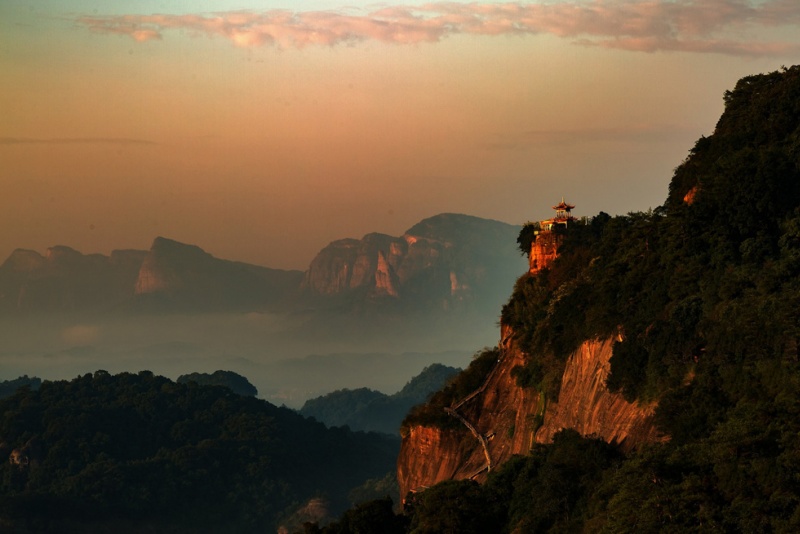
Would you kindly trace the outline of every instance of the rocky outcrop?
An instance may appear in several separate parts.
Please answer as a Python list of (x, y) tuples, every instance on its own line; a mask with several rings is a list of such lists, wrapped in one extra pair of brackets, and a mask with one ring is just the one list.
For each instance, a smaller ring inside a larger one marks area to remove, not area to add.
[(388, 262), (383, 252), (378, 251), (377, 266), (375, 272), (375, 279), (374, 292), (376, 295), (398, 297), (398, 292), (397, 288), (398, 282), (398, 278), (393, 268)]
[(215, 258), (196, 246), (183, 244), (176, 241), (161, 237), (157, 237), (142, 262), (135, 285), (134, 294), (139, 295), (162, 293), (177, 293), (187, 286), (192, 284), (193, 280), (203, 276), (203, 271), (214, 270)]
[(433, 427), (415, 426), (404, 430), (401, 448), (397, 464), (397, 477), (402, 498), (409, 493), (421, 491), (439, 482), (454, 479), (465, 479), (470, 477), (471, 472), (481, 468), (484, 462), (482, 458), (476, 462), (473, 457), (474, 442), (467, 432)]
[(0, 268), (1, 269), (8, 272), (19, 273), (29, 273), (40, 269), (48, 262), (42, 255), (35, 251), (23, 249), (15, 249)]
[(523, 364), (528, 356), (518, 346), (510, 329), (503, 326), (500, 348), (501, 356), (479, 391), (457, 407), (457, 411), (473, 428), (480, 438), (476, 439), (468, 428), (459, 431), (424, 427), (412, 427), (404, 430), (404, 437), (398, 461), (398, 478), (402, 494), (446, 480), (471, 478), (481, 481), (485, 480), (488, 465), (492, 468), (502, 464), (515, 454), (527, 454), (533, 443), (548, 443), (560, 429), (571, 428), (586, 436), (599, 437), (624, 449), (630, 449), (640, 444), (665, 439), (658, 432), (653, 422), (654, 404), (642, 405), (627, 402), (620, 394), (610, 392), (605, 386), (614, 339), (585, 341), (567, 360), (558, 398), (554, 403), (534, 389), (518, 387), (512, 372), (514, 368)]
[(563, 235), (550, 231), (544, 231), (537, 235), (535, 240), (531, 243), (531, 249), (529, 255), (529, 272), (534, 275), (544, 269), (548, 268), (558, 255), (558, 248), (563, 241)]

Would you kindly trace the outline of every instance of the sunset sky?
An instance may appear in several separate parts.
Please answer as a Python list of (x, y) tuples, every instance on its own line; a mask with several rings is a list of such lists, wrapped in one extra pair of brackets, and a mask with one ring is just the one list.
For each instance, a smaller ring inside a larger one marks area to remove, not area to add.
[(699, 136), (711, 134), (723, 107), (723, 93), (745, 75), (776, 70), (800, 62), (800, 0), (554, 0), (527, 2), (399, 2), (250, 0), (160, 1), (1, 0), (0, 5), (0, 263), (15, 248), (43, 249), (61, 243), (86, 253), (146, 247), (159, 235), (198, 245), (216, 256), (284, 268), (305, 269), (315, 253), (330, 241), (377, 231), (398, 235), (423, 218), (443, 212), (465, 213), (518, 224), (549, 216), (550, 206), (565, 196), (579, 216), (645, 210), (663, 203), (672, 173)]

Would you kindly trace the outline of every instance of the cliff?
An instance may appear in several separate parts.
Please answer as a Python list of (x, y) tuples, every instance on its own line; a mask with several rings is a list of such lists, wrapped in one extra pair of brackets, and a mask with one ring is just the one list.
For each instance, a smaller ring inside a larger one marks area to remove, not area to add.
[(610, 392), (606, 386), (614, 339), (586, 340), (567, 360), (558, 398), (554, 403), (535, 389), (519, 387), (513, 373), (514, 368), (525, 364), (527, 356), (520, 348), (510, 328), (501, 327), (500, 357), (480, 388), (475, 392), (446, 409), (462, 423), (458, 428), (414, 425), (404, 429), (402, 446), (398, 459), (398, 479), (402, 495), (448, 480), (472, 479), (484, 481), (489, 468), (495, 468), (517, 454), (527, 454), (533, 443), (548, 443), (559, 430), (570, 427), (585, 436), (599, 437), (628, 451), (640, 444), (663, 440), (653, 422), (654, 404), (643, 405), (627, 402), (620, 394)]
[(543, 232), (538, 235), (532, 243), (529, 255), (529, 273), (535, 274), (549, 267), (558, 255), (558, 248), (563, 241), (563, 235), (552, 232)]
[(562, 380), (557, 402), (547, 405), (542, 426), (536, 431), (535, 441), (539, 443), (551, 442), (555, 433), (565, 428), (571, 428), (586, 436), (598, 437), (610, 443), (619, 445), (622, 450), (630, 450), (642, 444), (665, 440), (665, 436), (660, 435), (652, 419), (657, 403), (640, 404), (626, 401), (621, 394), (610, 392), (606, 386), (612, 353), (613, 339), (586, 341), (569, 357)]

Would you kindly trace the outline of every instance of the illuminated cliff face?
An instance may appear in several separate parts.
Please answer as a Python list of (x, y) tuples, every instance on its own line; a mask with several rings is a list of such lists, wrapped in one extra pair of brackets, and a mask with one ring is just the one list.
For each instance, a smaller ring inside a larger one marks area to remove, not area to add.
[(531, 250), (529, 254), (529, 272), (533, 275), (548, 267), (554, 261), (557, 256), (558, 248), (563, 241), (564, 235), (548, 231), (544, 231), (537, 235), (531, 246)]
[(487, 454), (494, 469), (516, 454), (527, 454), (533, 443), (548, 443), (559, 430), (571, 428), (586, 436), (595, 436), (629, 450), (641, 444), (666, 439), (658, 433), (653, 421), (654, 404), (642, 405), (627, 402), (621, 395), (609, 391), (605, 385), (609, 370), (613, 339), (586, 341), (568, 358), (562, 380), (560, 392), (556, 403), (544, 398), (535, 389), (519, 387), (511, 373), (516, 366), (524, 364), (527, 355), (521, 351), (513, 338), (513, 332), (507, 327), (502, 327), (501, 356), (481, 392), (458, 408), (458, 413), (473, 426), (485, 445), (465, 427), (462, 431), (423, 427), (410, 427), (404, 435), (398, 462), (398, 479), (403, 497), (409, 490), (419, 490), (445, 480), (472, 478), (481, 482), (487, 478)]
[(547, 405), (543, 425), (536, 431), (535, 442), (547, 444), (560, 429), (571, 428), (586, 436), (596, 436), (610, 443), (619, 445), (623, 450), (630, 450), (641, 444), (667, 439), (659, 433), (652, 419), (657, 403), (641, 404), (628, 402), (620, 394), (611, 392), (605, 387), (610, 370), (610, 362), (614, 339), (585, 341), (569, 358), (563, 375), (557, 403)]

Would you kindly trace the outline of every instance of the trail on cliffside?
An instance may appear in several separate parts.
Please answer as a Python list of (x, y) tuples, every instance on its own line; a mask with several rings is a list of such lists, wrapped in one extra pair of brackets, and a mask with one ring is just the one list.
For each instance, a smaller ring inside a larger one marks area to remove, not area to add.
[(500, 366), (498, 365), (503, 357), (503, 353), (501, 349), (497, 361), (480, 386), (451, 407), (445, 407), (444, 410), (447, 414), (454, 417), (464, 424), (480, 443), (483, 449), (487, 464), (469, 477), (471, 480), (484, 471), (490, 472), (493, 465), (491, 456), (488, 447), (488, 442), (486, 436), (477, 431), (474, 425), (471, 423), (461, 414), (457, 410), (467, 402), (473, 399), (484, 391)]

